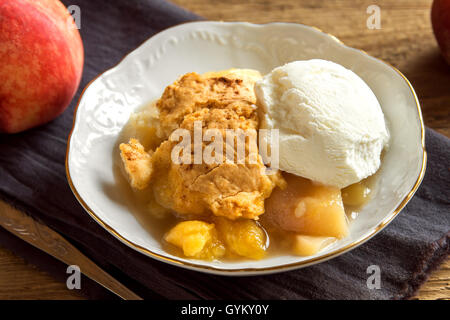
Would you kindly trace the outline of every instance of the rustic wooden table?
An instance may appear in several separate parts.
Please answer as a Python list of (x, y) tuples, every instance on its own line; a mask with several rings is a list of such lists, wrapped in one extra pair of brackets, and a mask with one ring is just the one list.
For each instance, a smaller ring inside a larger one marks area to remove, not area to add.
[[(279, 0), (275, 1), (265, 0), (173, 0), (171, 1), (210, 20), (237, 21), (247, 21), (257, 23), (264, 23), (275, 21), (294, 22), (314, 26), (334, 35), (350, 46), (361, 49), (376, 57), (383, 59), (398, 68), (410, 80), (416, 91), (422, 106), (424, 120), (426, 125), (450, 137), (450, 68), (440, 56), (432, 31), (430, 21), (431, 0), (337, 0), (318, 1), (314, 0)], [(81, 299), (81, 295), (66, 289), (65, 284), (57, 282), (46, 274), (38, 270), (7, 250), (0, 247), (0, 299)], [(450, 258), (430, 278), (417, 295), (417, 299), (450, 299)], [(381, 9), (381, 29), (368, 30), (366, 23), (368, 16), (367, 7), (376, 3)]]

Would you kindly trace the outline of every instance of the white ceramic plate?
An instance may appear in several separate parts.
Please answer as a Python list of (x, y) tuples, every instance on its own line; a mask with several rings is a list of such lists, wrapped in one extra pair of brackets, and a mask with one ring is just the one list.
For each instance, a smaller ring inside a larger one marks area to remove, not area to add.
[[(314, 28), (297, 24), (277, 23), (258, 25), (246, 23), (195, 22), (180, 25), (166, 30), (154, 36), (128, 55), (115, 67), (102, 74), (89, 84), (83, 93), (75, 114), (74, 126), (68, 142), (66, 165), (68, 180), (75, 195), (85, 209), (98, 223), (124, 243), (142, 253), (159, 260), (187, 268), (205, 272), (230, 275), (245, 275), (277, 272), (306, 266), (321, 262), (341, 254), (363, 243), (380, 231), (395, 217), (411, 198), (422, 180), (426, 163), (426, 154), (424, 146), (424, 128), (419, 103), (413, 89), (407, 79), (398, 71), (389, 65), (358, 50), (346, 46), (334, 37)], [(160, 239), (152, 235), (138, 221), (132, 211), (133, 198), (131, 193), (118, 186), (116, 169), (117, 139), (131, 112), (160, 96), (164, 88), (185, 73), (194, 71), (200, 73), (231, 68), (254, 68), (265, 74), (275, 67), (291, 61), (318, 58), (334, 61), (352, 70), (364, 79), (377, 96), (386, 118), (391, 135), (390, 148), (385, 154), (378, 176), (378, 187), (375, 195), (351, 224), (349, 236), (335, 243), (316, 255), (308, 257), (300, 257), (291, 255), (272, 257), (258, 261), (247, 261), (228, 263), (185, 259), (166, 253), (161, 246)]]

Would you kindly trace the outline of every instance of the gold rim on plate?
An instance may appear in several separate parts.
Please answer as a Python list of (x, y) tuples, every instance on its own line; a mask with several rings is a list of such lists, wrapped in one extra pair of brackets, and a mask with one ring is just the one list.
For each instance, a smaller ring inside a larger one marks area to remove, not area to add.
[[(160, 261), (198, 271), (213, 273), (219, 273), (223, 275), (234, 275), (247, 272), (255, 275), (259, 273), (269, 273), (288, 270), (311, 265), (317, 263), (326, 261), (362, 244), (374, 236), (391, 222), (407, 204), (416, 192), (422, 181), (425, 173), (427, 160), (427, 155), (425, 147), (425, 130), (419, 102), (416, 94), (408, 79), (395, 67), (379, 58), (373, 57), (363, 50), (356, 49), (365, 55), (369, 56), (378, 60), (387, 65), (400, 75), (404, 80), (408, 86), (414, 98), (421, 126), (422, 164), (420, 173), (411, 191), (405, 197), (393, 212), (388, 216), (365, 236), (353, 242), (342, 248), (337, 249), (319, 257), (307, 259), (307, 260), (270, 267), (233, 269), (226, 269), (193, 263), (171, 258), (165, 256), (151, 251), (125, 238), (117, 231), (102, 220), (87, 204), (78, 193), (73, 183), (70, 173), (68, 161), (70, 145), (70, 141), (74, 130), (78, 107), (85, 92), (91, 84), (106, 72), (116, 67), (132, 52), (140, 48), (143, 43), (126, 55), (115, 65), (111, 68), (101, 73), (91, 80), (82, 91), (74, 111), (73, 123), (72, 128), (67, 141), (65, 164), (67, 179), (71, 189), (77, 199), (82, 206), (93, 219), (109, 232), (121, 241), (130, 247), (146, 255), (154, 258)], [(295, 24), (313, 29), (326, 35), (338, 43), (348, 48), (354, 48), (346, 46), (343, 42), (333, 35), (325, 32), (318, 28), (300, 24)], [(199, 23), (197, 22), (188, 22), (175, 25), (168, 29), (171, 29), (180, 25)], [(296, 23), (269, 23), (261, 25), (278, 24), (294, 24)], [(150, 39), (149, 37), (144, 43)]]

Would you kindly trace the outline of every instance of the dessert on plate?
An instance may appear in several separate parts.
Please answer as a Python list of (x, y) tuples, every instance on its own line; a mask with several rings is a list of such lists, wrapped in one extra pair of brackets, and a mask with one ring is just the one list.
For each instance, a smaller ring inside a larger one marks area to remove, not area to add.
[(126, 140), (119, 148), (125, 175), (133, 189), (144, 195), (148, 213), (155, 221), (168, 220), (171, 227), (167, 229), (161, 241), (169, 252), (183, 257), (208, 260), (245, 259), (261, 259), (270, 254), (282, 254), (312, 255), (349, 233), (349, 209), (354, 211), (369, 199), (372, 186), (367, 178), (373, 176), (379, 168), (382, 150), (387, 146), (389, 136), (381, 109), (376, 97), (364, 81), (351, 71), (335, 63), (318, 59), (306, 61), (296, 61), (277, 68), (263, 77), (257, 70), (233, 69), (202, 74), (190, 73), (184, 75), (167, 87), (159, 99), (130, 116)]

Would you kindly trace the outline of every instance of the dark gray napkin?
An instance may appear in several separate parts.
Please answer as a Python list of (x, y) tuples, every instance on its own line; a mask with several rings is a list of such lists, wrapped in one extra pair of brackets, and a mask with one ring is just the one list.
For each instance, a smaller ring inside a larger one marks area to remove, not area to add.
[[(94, 261), (143, 297), (181, 299), (185, 298), (282, 299), (385, 299), (410, 297), (425, 280), (430, 271), (434, 268), (448, 255), (450, 173), (450, 140), (428, 129), (426, 138), (429, 157), (427, 172), (423, 183), (416, 195), (406, 208), (388, 227), (371, 240), (358, 248), (326, 263), (299, 270), (266, 276), (232, 278), (202, 274), (167, 265), (147, 257), (125, 246), (104, 230), (85, 213), (72, 194), (66, 180), (64, 163), (67, 138), (72, 125), (73, 110), (82, 88), (99, 73), (113, 66), (126, 54), (155, 33), (172, 25), (201, 18), (161, 0), (123, 1), (101, 1), (78, 0), (76, 4), (81, 8), (81, 32), (85, 48), (85, 66), (81, 87), (70, 107), (63, 115), (50, 124), (17, 135), (0, 135), (0, 197), (58, 231)], [(381, 289), (368, 289), (366, 282), (368, 277), (367, 268), (371, 265), (378, 265), (381, 271)], [(7, 237), (0, 237), (0, 245), (8, 247)], [(67, 5), (74, 4), (69, 1), (62, 1)]]

